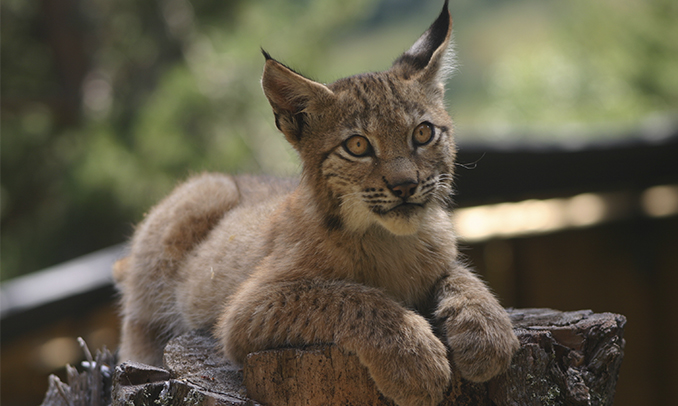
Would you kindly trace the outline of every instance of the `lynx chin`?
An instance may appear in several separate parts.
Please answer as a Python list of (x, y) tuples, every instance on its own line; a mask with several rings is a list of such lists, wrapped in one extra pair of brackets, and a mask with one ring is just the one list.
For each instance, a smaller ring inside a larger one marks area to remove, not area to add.
[(301, 157), (302, 169), (300, 180), (285, 180), (267, 177), (203, 174), (189, 179), (151, 210), (135, 231), (129, 256), (116, 263), (113, 273), (122, 296), (122, 337), (119, 358), (161, 366), (164, 345), (173, 337), (193, 329), (211, 330), (226, 358), (241, 364), (248, 353), (271, 348), (333, 343), (345, 351), (356, 354), (369, 371), (379, 390), (400, 405), (435, 405), (442, 400), (453, 370), (447, 356), (464, 379), (481, 383), (506, 370), (518, 345), (509, 317), (489, 290), (460, 260), (451, 215), (455, 152), (452, 121), (444, 107), (444, 84), (453, 67), (450, 44), (452, 22), (446, 2), (441, 14), (424, 34), (384, 72), (354, 75), (326, 85), (308, 79), (264, 53), (263, 90), (272, 108), (276, 126)]

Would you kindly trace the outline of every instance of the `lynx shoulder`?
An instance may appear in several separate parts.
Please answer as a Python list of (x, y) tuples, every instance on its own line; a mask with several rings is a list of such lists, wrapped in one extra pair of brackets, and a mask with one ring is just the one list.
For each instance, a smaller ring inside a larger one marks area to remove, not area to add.
[(450, 49), (451, 21), (446, 2), (442, 12), (428, 30), (385, 72), (356, 75), (325, 85), (306, 78), (266, 54), (262, 85), (273, 110), (276, 125), (299, 154), (303, 165), (300, 180), (205, 174), (187, 180), (154, 208), (135, 231), (129, 256), (116, 266), (115, 275), (122, 297), (122, 335), (120, 358), (160, 365), (164, 344), (172, 337), (193, 329), (209, 329), (219, 342), (224, 356), (240, 364), (249, 352), (276, 347), (331, 343), (358, 355), (382, 393), (400, 405), (435, 405), (441, 400), (451, 375), (446, 349), (452, 349), (454, 363), (465, 379), (484, 382), (506, 369), (518, 344), (507, 314), (483, 283), (459, 261), (456, 239), (450, 218), (455, 152), (453, 124), (444, 106), (444, 84), (451, 69)]

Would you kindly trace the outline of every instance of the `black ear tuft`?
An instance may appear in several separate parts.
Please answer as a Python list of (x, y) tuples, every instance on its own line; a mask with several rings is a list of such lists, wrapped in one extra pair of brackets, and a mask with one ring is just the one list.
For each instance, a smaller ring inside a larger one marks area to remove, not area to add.
[(269, 53), (262, 48), (261, 47), (261, 51), (263, 55), (267, 61), (273, 59)]

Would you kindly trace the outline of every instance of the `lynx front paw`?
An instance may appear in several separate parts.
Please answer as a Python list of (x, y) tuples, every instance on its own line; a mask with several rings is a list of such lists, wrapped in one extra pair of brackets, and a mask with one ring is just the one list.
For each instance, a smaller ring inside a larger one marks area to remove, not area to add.
[(357, 351), (361, 360), (368, 368), (372, 377), (380, 391), (386, 396), (392, 399), (400, 406), (434, 406), (440, 403), (449, 384), (451, 373), (445, 346), (432, 332), (428, 323), (420, 316), (413, 314), (406, 314), (406, 327), (395, 336), (388, 338), (384, 337), (383, 342), (375, 342), (374, 348)]
[(447, 325), (448, 341), (453, 353), (454, 362), (464, 378), (474, 382), (484, 382), (505, 371), (510, 364), (513, 355), (519, 347), (519, 343), (507, 314), (501, 307), (496, 309), (480, 309), (476, 311), (466, 310), (452, 320), (448, 320)]

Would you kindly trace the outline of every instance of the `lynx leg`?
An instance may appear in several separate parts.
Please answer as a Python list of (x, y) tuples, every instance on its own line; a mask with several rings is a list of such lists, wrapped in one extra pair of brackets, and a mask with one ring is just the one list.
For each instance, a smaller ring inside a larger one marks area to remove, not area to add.
[(508, 367), (515, 352), (519, 347), (519, 342), (513, 331), (512, 324), (506, 312), (482, 282), (463, 266), (459, 265), (451, 274), (440, 282), (438, 288), (438, 307), (435, 316), (440, 319), (450, 347), (453, 353), (453, 360), (464, 378), (476, 382), (484, 382), (505, 371)]
[(444, 345), (433, 334), (431, 328), (424, 318), (404, 308), (377, 289), (347, 282), (334, 282), (317, 280), (265, 284), (249, 281), (236, 293), (216, 326), (215, 333), (228, 357), (241, 363), (249, 352), (278, 347), (320, 343), (335, 343), (345, 350), (356, 354), (369, 371), (379, 390), (400, 405), (435, 405), (440, 402), (450, 379), (450, 370)]
[(204, 174), (190, 180), (176, 190), (177, 199), (174, 205), (168, 212), (167, 225), (163, 233), (162, 240), (167, 255), (173, 259), (180, 259), (203, 239), (212, 228), (217, 224), (224, 214), (239, 203), (239, 194), (237, 186), (231, 177), (215, 174)]
[(142, 361), (157, 365), (162, 362), (162, 350), (168, 339), (186, 330), (177, 306), (174, 294), (177, 281), (176, 273), (185, 255), (200, 243), (226, 212), (238, 204), (239, 198), (238, 188), (232, 178), (224, 175), (203, 174), (189, 180), (175, 189), (168, 197), (155, 207), (137, 229), (132, 245), (130, 255), (116, 266), (115, 273), (118, 288), (122, 291), (122, 312), (123, 322), (120, 352), (120, 360)]

